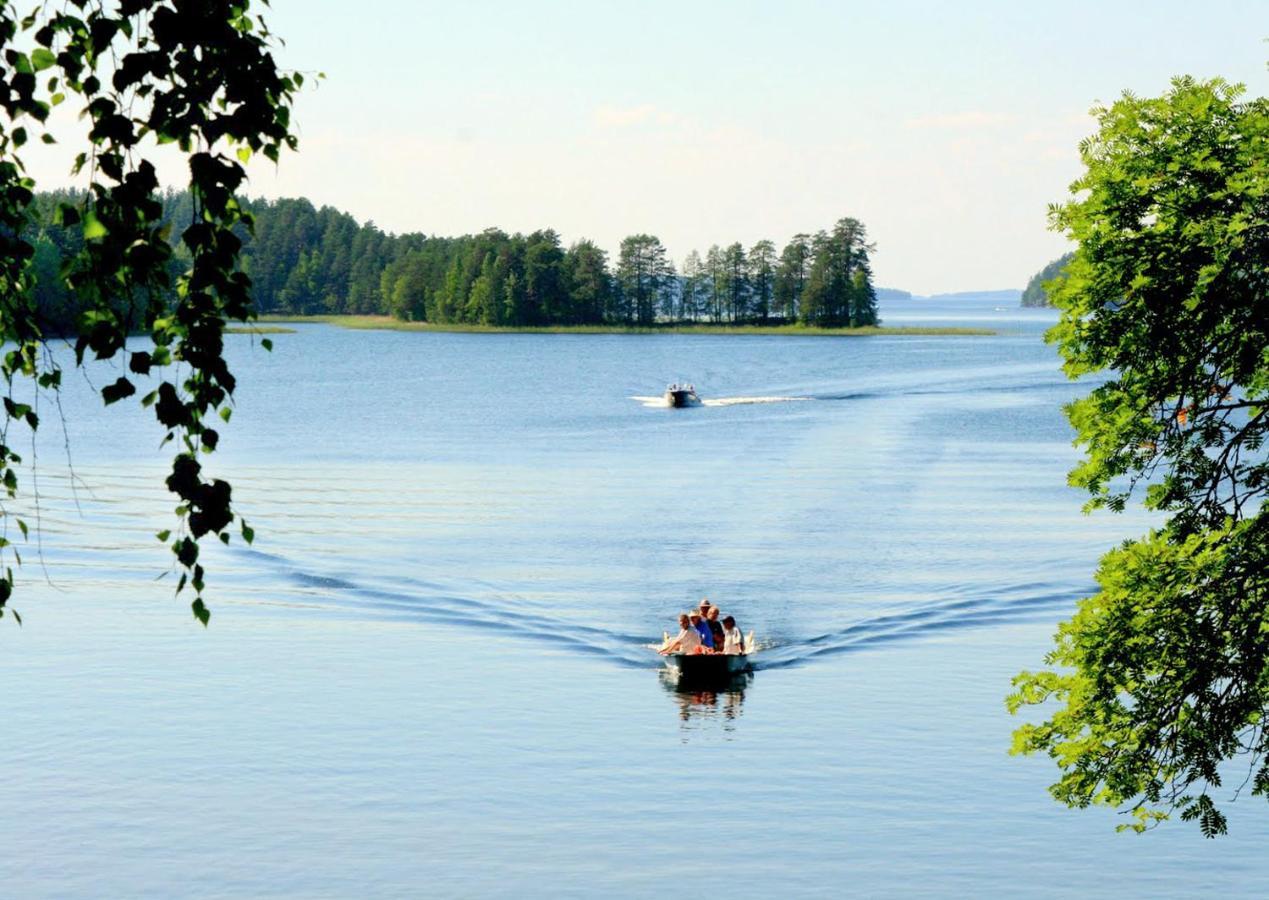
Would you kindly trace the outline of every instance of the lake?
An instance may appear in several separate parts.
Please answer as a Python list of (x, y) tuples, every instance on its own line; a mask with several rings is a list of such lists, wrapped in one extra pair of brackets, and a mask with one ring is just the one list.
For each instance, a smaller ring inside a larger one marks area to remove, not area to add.
[[(241, 387), (212, 472), (230, 478), (257, 540), (208, 550), (211, 627), (196, 624), (154, 533), (172, 525), (160, 430), (141, 409), (104, 409), (80, 376), (67, 377), (61, 410), (42, 400), (38, 518), (14, 601), (26, 625), (0, 621), (0, 717), (7, 738), (0, 804), (6, 826), (0, 893), (9, 896), (659, 896), (694, 882), (739, 896), (828, 894), (1070, 896), (1265, 894), (1268, 821), (1256, 797), (1228, 806), (1232, 836), (1212, 842), (1179, 821), (1143, 836), (1114, 833), (1115, 812), (1060, 808), (1044, 791), (1057, 772), (1048, 761), (1007, 756), (1012, 720), (1002, 705), (1012, 674), (1041, 664), (1055, 626), (1089, 590), (1098, 556), (1151, 524), (1143, 513), (1084, 515), (1064, 475), (1077, 458), (1060, 406), (1077, 394), (1041, 337), (1054, 315), (961, 299), (883, 304), (884, 323), (988, 325), (996, 337), (865, 337), (506, 335), (363, 332), (303, 324), (264, 353), (247, 334), (227, 339)], [(680, 693), (647, 647), (705, 595), (758, 635), (761, 668), (737, 691)], [(676, 380), (693, 381), (708, 406), (674, 411), (642, 402)], [(100, 365), (87, 374), (98, 385), (118, 376)]]

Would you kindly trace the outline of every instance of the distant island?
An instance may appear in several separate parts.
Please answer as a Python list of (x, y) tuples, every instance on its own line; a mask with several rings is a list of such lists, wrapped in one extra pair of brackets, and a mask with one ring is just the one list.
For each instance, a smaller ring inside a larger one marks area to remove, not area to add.
[(990, 301), (1002, 306), (1014, 306), (1018, 304), (1022, 292), (1017, 289), (998, 289), (1000, 290), (970, 291), (943, 293), (930, 295), (924, 299), (935, 300), (981, 300)]
[(1052, 306), (1048, 292), (1045, 287), (1046, 284), (1062, 276), (1065, 268), (1073, 257), (1073, 253), (1067, 253), (1049, 263), (1031, 278), (1022, 294), (1021, 303), (1022, 307), (1048, 307)]
[[(359, 223), (350, 214), (301, 199), (245, 200), (255, 227), (240, 229), (242, 270), (250, 276), (257, 311), (264, 316), (367, 316), (435, 326), (477, 329), (558, 328), (650, 329), (674, 326), (736, 328), (871, 329), (879, 323), (866, 228), (858, 219), (844, 217), (828, 229), (794, 235), (778, 253), (774, 242), (762, 239), (746, 249), (740, 242), (690, 252), (677, 268), (656, 235), (636, 234), (623, 239), (615, 262), (591, 240), (581, 239), (566, 247), (553, 229), (511, 234), (496, 228), (457, 237), (385, 233), (371, 222)], [(62, 206), (83, 201), (83, 194), (50, 191), (35, 198), (29, 239), (34, 246), (29, 290), (50, 333), (76, 330), (78, 308), (59, 271), (60, 260), (83, 245), (82, 225), (62, 226)], [(188, 192), (163, 193), (163, 220), (171, 226), (174, 276), (189, 260), (178, 236), (195, 217), (195, 202)]]
[(1002, 306), (1013, 306), (1019, 303), (1022, 291), (1015, 289), (1008, 289), (950, 292), (927, 295), (915, 295), (910, 292), (888, 288), (876, 288), (878, 299), (890, 301), (907, 301), (911, 300), (928, 301), (989, 301)]

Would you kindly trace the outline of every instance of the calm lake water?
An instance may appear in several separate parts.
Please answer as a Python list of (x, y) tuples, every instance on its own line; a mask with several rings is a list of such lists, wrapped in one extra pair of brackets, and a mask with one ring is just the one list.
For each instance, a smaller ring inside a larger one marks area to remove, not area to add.
[[(1179, 821), (1145, 836), (1115, 834), (1115, 813), (1059, 808), (1044, 791), (1057, 772), (1046, 760), (1010, 758), (1005, 695), (1014, 672), (1040, 664), (1055, 625), (1087, 590), (1100, 553), (1150, 524), (1141, 514), (1084, 516), (1064, 474), (1077, 458), (1059, 406), (1077, 393), (1040, 337), (1053, 315), (963, 301), (889, 303), (886, 323), (990, 324), (999, 336), (833, 338), (405, 334), (303, 326), (266, 354), (247, 335), (230, 338), (240, 386), (234, 418), (209, 468), (230, 478), (258, 539), (210, 552), (212, 623), (205, 631), (173, 595), (167, 552), (152, 536), (171, 524), (159, 430), (143, 411), (104, 410), (76, 375), (62, 397), (69, 441), (47, 399), (41, 409), (39, 546), (28, 546), (16, 605), (27, 624), (0, 623), (0, 718), (5, 732), (0, 896), (658, 896), (698, 881), (737, 896), (857, 894), (1097, 896), (1269, 893), (1264, 802), (1248, 797), (1229, 807), (1233, 836), (1213, 843)], [(705, 594), (759, 636), (762, 665), (742, 691), (679, 694), (646, 646)], [(676, 379), (693, 381), (705, 399), (737, 401), (677, 412), (640, 403)]]

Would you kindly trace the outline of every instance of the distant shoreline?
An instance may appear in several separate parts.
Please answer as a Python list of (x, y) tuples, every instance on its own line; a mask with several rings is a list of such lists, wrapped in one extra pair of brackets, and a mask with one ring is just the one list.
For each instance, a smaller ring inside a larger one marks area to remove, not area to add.
[(630, 326), (614, 325), (496, 326), (454, 323), (446, 324), (401, 321), (388, 316), (358, 315), (319, 315), (305, 316), (266, 314), (259, 317), (260, 323), (323, 323), (351, 329), (451, 333), (499, 334), (694, 334), (853, 337), (880, 336), (994, 336), (999, 333), (995, 329), (956, 327), (900, 327), (872, 326), (857, 328), (826, 328), (796, 325), (763, 326), (755, 325), (671, 324), (651, 326)]

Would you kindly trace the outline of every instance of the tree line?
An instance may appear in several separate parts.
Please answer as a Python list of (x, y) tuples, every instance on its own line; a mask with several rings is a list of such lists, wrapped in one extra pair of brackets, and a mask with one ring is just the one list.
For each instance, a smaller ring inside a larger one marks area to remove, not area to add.
[[(739, 242), (689, 253), (677, 268), (658, 237), (641, 233), (622, 240), (615, 262), (591, 240), (582, 239), (566, 247), (553, 229), (511, 234), (496, 228), (458, 237), (385, 233), (372, 222), (359, 224), (350, 214), (302, 199), (244, 200), (255, 227), (239, 227), (241, 269), (251, 278), (256, 309), (263, 314), (384, 314), (403, 320), (505, 326), (597, 325), (655, 325), (660, 323), (801, 324), (829, 327), (876, 325), (877, 305), (865, 226), (855, 218), (843, 218), (828, 230), (794, 236), (779, 253), (771, 240), (760, 240), (747, 249)], [(75, 330), (77, 312), (58, 266), (83, 244), (82, 228), (58, 224), (58, 205), (79, 199), (70, 192), (45, 192), (36, 197), (33, 218), (33, 292), (43, 320), (54, 330)], [(164, 221), (178, 225), (191, 221), (194, 206), (188, 193), (170, 192), (161, 195)], [(187, 264), (182, 246), (174, 245), (171, 263), (174, 272)]]
[(1067, 266), (1072, 260), (1074, 256), (1073, 252), (1064, 255), (1050, 262), (1030, 279), (1022, 295), (1020, 303), (1024, 307), (1052, 307), (1049, 286), (1056, 279), (1063, 276)]

